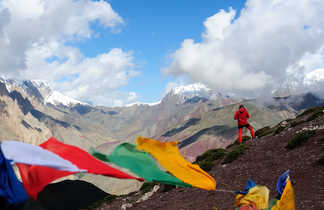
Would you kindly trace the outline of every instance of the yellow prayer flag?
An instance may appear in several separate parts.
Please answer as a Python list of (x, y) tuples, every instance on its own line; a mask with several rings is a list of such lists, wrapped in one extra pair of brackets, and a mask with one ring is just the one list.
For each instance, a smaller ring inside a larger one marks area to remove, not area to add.
[(248, 205), (252, 203), (256, 205), (257, 209), (264, 209), (268, 208), (269, 204), (268, 205), (269, 195), (269, 190), (267, 187), (263, 186), (255, 186), (249, 190), (248, 194), (245, 195), (241, 194), (237, 195), (236, 198), (235, 202), (237, 207), (241, 206), (242, 205)]
[(186, 160), (182, 157), (179, 150), (177, 146), (177, 142), (175, 141), (166, 142), (162, 142), (152, 139), (142, 137), (138, 137), (136, 142), (137, 144), (137, 149), (145, 151), (151, 154), (159, 163), (163, 167), (173, 175), (184, 182), (193, 186), (207, 190), (216, 190), (216, 183), (213, 177), (212, 177), (207, 173), (200, 168), (197, 164), (193, 164)]
[(289, 179), (288, 179), (282, 195), (279, 204), (279, 209), (282, 210), (295, 210), (295, 209), (294, 191), (292, 185)]

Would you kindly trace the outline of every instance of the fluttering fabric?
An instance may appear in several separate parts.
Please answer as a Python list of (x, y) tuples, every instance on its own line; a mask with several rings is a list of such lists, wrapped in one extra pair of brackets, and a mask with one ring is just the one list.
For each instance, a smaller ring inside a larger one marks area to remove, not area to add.
[(246, 185), (244, 190), (242, 191), (235, 192), (238, 194), (242, 194), (246, 195), (249, 191), (250, 189), (256, 186), (256, 183), (254, 181), (250, 180), (249, 179)]
[(271, 209), (272, 210), (295, 210), (295, 203), (293, 186), (292, 186), (289, 175), (289, 170), (282, 174), (278, 180), (277, 185), (277, 190), (280, 196), (280, 198)]
[(193, 186), (194, 187), (201, 188), (207, 190), (216, 190), (216, 183), (213, 177), (212, 177), (207, 173), (201, 169), (197, 164), (193, 164), (186, 160), (182, 157), (177, 146), (177, 141), (166, 142), (162, 142), (152, 139), (140, 137), (136, 141), (137, 145), (137, 149), (142, 150), (151, 154), (158, 162), (161, 166), (173, 175), (184, 182)]
[(276, 188), (277, 192), (281, 195), (283, 192), (286, 185), (286, 183), (289, 178), (289, 170), (288, 170), (282, 174), (279, 178), (277, 182)]
[(0, 197), (2, 197), (0, 207), (0, 209), (5, 209), (9, 207), (10, 206), (16, 206), (25, 202), (28, 198), (28, 196), (22, 184), (17, 178), (15, 174), (9, 161), (4, 156), (0, 148)]
[(295, 209), (294, 191), (292, 185), (289, 179), (288, 179), (284, 190), (280, 199), (279, 202), (280, 205), (279, 206), (280, 208), (278, 209), (283, 210), (295, 210)]
[[(40, 145), (39, 146), (49, 151), (70, 162), (74, 165), (80, 170), (95, 174), (113, 177), (123, 179), (135, 179), (141, 181), (145, 180), (141, 178), (137, 178), (119, 170), (111, 167), (105, 163), (98, 160), (83, 150), (75, 146), (70, 145), (62, 143), (57, 140), (53, 137), (52, 137)], [(59, 170), (52, 168), (44, 166), (31, 165), (21, 164), (17, 164), (21, 175), (24, 186), (28, 194), (34, 199), (36, 199), (38, 194), (46, 185), (59, 178), (72, 174), (77, 173), (75, 172)]]
[(135, 145), (128, 143), (125, 143), (118, 145), (110, 155), (106, 155), (91, 149), (91, 154), (102, 161), (114, 163), (114, 164), (128, 169), (139, 176), (144, 178), (148, 182), (155, 181), (167, 184), (189, 187), (192, 186), (184, 183), (180, 180), (160, 169), (151, 155), (145, 152), (137, 150)]
[(257, 186), (250, 188), (247, 194), (239, 194), (236, 196), (235, 203), (237, 207), (244, 206), (249, 206), (250, 204), (254, 204), (257, 208), (258, 209), (267, 209), (269, 206), (268, 199), (269, 201), (269, 189), (266, 187), (257, 185)]
[(31, 165), (45, 166), (56, 169), (61, 170), (75, 172), (83, 172), (77, 166), (55, 154), (54, 153), (44, 149), (41, 147), (26, 143), (17, 141), (2, 141), (1, 148), (6, 159), (11, 160), (15, 163), (19, 163)]

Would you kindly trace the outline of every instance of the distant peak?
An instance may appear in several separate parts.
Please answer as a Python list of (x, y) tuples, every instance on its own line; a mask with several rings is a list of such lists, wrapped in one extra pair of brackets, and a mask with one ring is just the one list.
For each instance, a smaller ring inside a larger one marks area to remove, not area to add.
[(140, 102), (136, 102), (129, 104), (126, 105), (126, 107), (130, 107), (135, 105), (139, 106), (140, 105), (144, 105), (153, 106), (157, 105), (161, 103), (161, 99), (160, 101), (150, 103)]
[(201, 83), (193, 83), (195, 84), (184, 85), (173, 88), (172, 88), (170, 92), (175, 95), (184, 94), (190, 92), (190, 93), (197, 92), (205, 91), (206, 92), (210, 91), (212, 89), (210, 89), (203, 84)]
[(44, 87), (52, 89), (51, 85), (46, 81), (40, 80), (31, 80), (32, 83), (37, 87), (44, 88)]
[(77, 105), (75, 104), (89, 105), (85, 103), (74, 99), (68, 96), (64, 95), (61, 93), (57, 91), (53, 91), (45, 100), (45, 103), (47, 103), (55, 105), (61, 105), (59, 104), (66, 106)]

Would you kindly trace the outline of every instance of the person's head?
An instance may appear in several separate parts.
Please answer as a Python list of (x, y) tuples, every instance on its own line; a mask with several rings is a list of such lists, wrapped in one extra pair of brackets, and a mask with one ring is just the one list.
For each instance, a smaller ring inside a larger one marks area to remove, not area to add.
[(239, 109), (244, 108), (245, 108), (244, 105), (241, 104), (239, 107)]

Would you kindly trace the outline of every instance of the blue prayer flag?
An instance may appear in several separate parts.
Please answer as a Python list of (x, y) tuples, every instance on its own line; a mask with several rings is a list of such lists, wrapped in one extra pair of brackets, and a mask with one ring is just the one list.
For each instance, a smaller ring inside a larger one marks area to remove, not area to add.
[(25, 202), (28, 198), (28, 196), (22, 184), (17, 178), (10, 163), (4, 156), (0, 147), (0, 198), (2, 202), (6, 202), (3, 204), (1, 204), (3, 208), (6, 208), (10, 206), (16, 206)]

